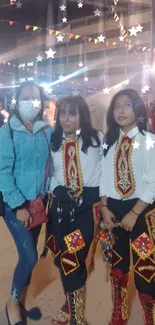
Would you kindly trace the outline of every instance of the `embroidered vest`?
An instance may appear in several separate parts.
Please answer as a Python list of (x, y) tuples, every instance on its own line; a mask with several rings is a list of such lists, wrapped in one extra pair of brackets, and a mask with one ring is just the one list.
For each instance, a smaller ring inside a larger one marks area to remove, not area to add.
[(122, 198), (126, 198), (133, 194), (135, 190), (135, 182), (133, 173), (132, 162), (131, 160), (132, 156), (133, 145), (131, 144), (134, 142), (134, 138), (130, 139), (129, 137), (125, 136), (124, 136), (121, 141), (118, 147), (115, 158), (114, 164), (114, 168), (115, 178), (114, 176), (115, 182), (115, 188), (117, 192), (121, 197)]
[(81, 167), (80, 162), (79, 150), (79, 146), (78, 141), (74, 140), (66, 140), (63, 146), (62, 155), (62, 156), (64, 171), (64, 179), (65, 185), (66, 187), (71, 189), (71, 193), (73, 197), (77, 197), (81, 195), (83, 191), (83, 184)]

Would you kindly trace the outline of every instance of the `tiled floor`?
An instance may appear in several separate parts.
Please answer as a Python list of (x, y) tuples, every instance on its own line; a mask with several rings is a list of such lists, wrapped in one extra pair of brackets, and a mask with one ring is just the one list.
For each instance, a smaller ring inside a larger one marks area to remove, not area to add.
[[(36, 324), (40, 325), (46, 325), (51, 324), (51, 316), (57, 312), (63, 302), (63, 294), (58, 272), (54, 265), (50, 255), (47, 259), (39, 262), (34, 272), (31, 288), (30, 296), (36, 296), (37, 304), (41, 307), (43, 314), (43, 319)], [(110, 285), (106, 282), (105, 278), (106, 271), (99, 252), (97, 253), (95, 270), (90, 277), (87, 284), (87, 305), (86, 314), (90, 325), (108, 325), (111, 309), (111, 300)], [(2, 220), (0, 218), (0, 236), (1, 240), (0, 251), (0, 307), (1, 311), (0, 318), (0, 325), (7, 325), (4, 313), (4, 307), (9, 294), (11, 283), (12, 273), (17, 260), (16, 251), (12, 240)], [(133, 297), (135, 296), (135, 292), (133, 284), (131, 283), (130, 297), (134, 300), (133, 307), (131, 313), (131, 318), (128, 325), (143, 325), (143, 319), (141, 310), (138, 299)], [(42, 233), (39, 244), (39, 250), (41, 250), (42, 244), (45, 236)], [(37, 322), (32, 322), (28, 321), (28, 325), (33, 325)]]

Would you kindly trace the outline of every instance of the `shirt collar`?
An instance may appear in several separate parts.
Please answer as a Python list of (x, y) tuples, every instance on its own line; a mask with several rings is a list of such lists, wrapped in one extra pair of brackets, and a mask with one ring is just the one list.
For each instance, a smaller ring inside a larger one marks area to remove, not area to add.
[[(63, 133), (63, 137), (62, 135), (63, 141), (71, 140), (68, 138), (66, 138), (64, 131)], [(80, 138), (80, 134), (76, 135), (75, 139), (71, 139), (74, 140), (78, 140)]]
[(133, 128), (126, 134), (120, 129), (120, 137), (125, 136), (129, 137), (130, 139), (134, 137), (135, 135), (139, 133), (139, 130), (137, 126)]

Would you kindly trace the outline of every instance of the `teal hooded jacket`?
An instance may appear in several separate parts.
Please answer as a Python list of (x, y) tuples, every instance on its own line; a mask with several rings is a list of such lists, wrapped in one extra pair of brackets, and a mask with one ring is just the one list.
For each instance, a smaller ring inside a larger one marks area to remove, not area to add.
[[(8, 124), (3, 125), (0, 130), (0, 190), (3, 196), (3, 201), (9, 205), (11, 209), (15, 209), (17, 207), (22, 205), (26, 200), (33, 200), (45, 193), (44, 185), (47, 161), (50, 157), (50, 141), (53, 130), (52, 128), (42, 121), (35, 121), (33, 128), (33, 133), (29, 132), (17, 117), (14, 115), (10, 118), (10, 128)], [(46, 184), (46, 190), (48, 190), (50, 180), (48, 176)], [(10, 130), (11, 126), (12, 132), (12, 136)]]

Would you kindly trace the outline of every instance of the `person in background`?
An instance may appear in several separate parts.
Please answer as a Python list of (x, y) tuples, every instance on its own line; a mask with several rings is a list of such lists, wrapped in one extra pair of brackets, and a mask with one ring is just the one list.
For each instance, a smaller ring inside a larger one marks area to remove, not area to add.
[(17, 106), (9, 120), (9, 123), (5, 124), (0, 130), (0, 190), (3, 195), (3, 200), (5, 204), (5, 209), (4, 220), (14, 240), (18, 253), (18, 262), (14, 271), (11, 294), (6, 306), (6, 314), (9, 325), (23, 325), (24, 323), (21, 317), (21, 311), (32, 320), (39, 320), (41, 317), (41, 310), (37, 307), (30, 308), (26, 301), (26, 295), (28, 286), (30, 282), (32, 272), (37, 262), (38, 257), (36, 248), (41, 226), (28, 230), (28, 226), (32, 223), (32, 218), (27, 207), (29, 201), (34, 200), (40, 196), (44, 197), (49, 185), (49, 181), (47, 181), (46, 189), (44, 188), (47, 160), (49, 156), (49, 150), (52, 128), (48, 126), (43, 121), (43, 107), (44, 107), (42, 90), (38, 85), (31, 83), (25, 83), (19, 89), (17, 96)]
[(53, 318), (52, 323), (57, 324), (86, 325), (85, 315), (86, 285), (87, 276), (86, 259), (89, 253), (91, 253), (91, 267), (93, 264), (93, 258), (95, 251), (94, 241), (96, 232), (96, 228), (99, 217), (99, 183), (101, 175), (102, 134), (92, 127), (90, 115), (88, 107), (84, 99), (79, 96), (63, 98), (58, 104), (55, 130), (51, 139), (53, 167), (54, 172), (51, 180), (50, 189), (53, 199), (49, 215), (49, 230), (51, 235), (46, 244), (55, 258), (55, 263), (59, 269), (66, 299), (65, 305), (61, 309), (60, 313)]
[[(113, 310), (112, 317), (109, 325), (126, 325), (129, 319), (128, 304), (128, 277), (130, 265), (130, 240), (133, 258), (133, 267), (136, 286), (144, 314), (144, 319), (145, 325), (155, 325), (154, 313), (155, 309), (155, 221), (154, 223), (155, 214), (155, 135), (147, 131), (148, 129), (148, 120), (145, 106), (139, 94), (134, 89), (125, 89), (116, 94), (113, 98), (107, 116), (107, 123), (108, 129), (105, 137), (103, 161), (102, 162), (102, 175), (100, 185), (101, 209), (105, 229), (103, 238), (107, 239), (106, 233), (111, 238), (111, 270), (110, 270), (112, 290)], [(105, 249), (104, 254), (109, 257), (110, 255)]]
[(9, 113), (5, 110), (1, 102), (0, 105), (0, 127), (5, 123), (7, 123), (9, 117)]
[(49, 100), (51, 101), (46, 102), (46, 107), (44, 111), (43, 118), (43, 120), (49, 124), (49, 125), (54, 126), (55, 122), (55, 114), (56, 104), (54, 100)]

